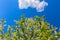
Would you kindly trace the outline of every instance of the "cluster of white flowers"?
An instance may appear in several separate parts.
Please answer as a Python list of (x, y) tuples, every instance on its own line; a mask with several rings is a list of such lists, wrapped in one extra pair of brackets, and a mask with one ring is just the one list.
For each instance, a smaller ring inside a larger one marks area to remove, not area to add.
[(30, 7), (32, 8), (36, 8), (37, 11), (40, 12), (44, 11), (44, 9), (47, 5), (48, 7), (48, 3), (43, 0), (44, 1), (36, 0), (18, 0), (19, 8), (22, 9), (26, 9)]

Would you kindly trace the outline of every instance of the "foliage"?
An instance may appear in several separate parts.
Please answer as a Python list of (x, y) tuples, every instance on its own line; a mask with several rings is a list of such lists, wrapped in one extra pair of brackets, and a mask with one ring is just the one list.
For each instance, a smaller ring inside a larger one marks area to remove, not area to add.
[(17, 21), (15, 19), (16, 24), (18, 24), (14, 27), (12, 26), (8, 26), (8, 29), (6, 33), (4, 35), (3, 33), (4, 25), (3, 27), (4, 23), (4, 20), (0, 21), (0, 25), (1, 23), (0, 28), (0, 40), (59, 40), (60, 36), (60, 31), (58, 28), (59, 31), (56, 31), (56, 27), (49, 25), (51, 24), (45, 21), (44, 20), (45, 16), (39, 17), (40, 16), (35, 16), (31, 18), (25, 18), (25, 16), (21, 16), (21, 19)]

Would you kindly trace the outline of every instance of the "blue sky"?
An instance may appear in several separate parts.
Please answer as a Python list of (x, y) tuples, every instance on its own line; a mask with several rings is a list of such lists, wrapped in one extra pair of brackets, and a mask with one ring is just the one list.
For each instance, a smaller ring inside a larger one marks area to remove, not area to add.
[(47, 21), (51, 24), (60, 28), (60, 0), (44, 0), (49, 3), (48, 4), (48, 5), (43, 12), (37, 12), (34, 8), (30, 8), (22, 10), (19, 9), (18, 4), (18, 0), (0, 0), (0, 18), (5, 18), (7, 21), (8, 26), (9, 25), (13, 25), (14, 23), (13, 19), (14, 21), (14, 19), (18, 20), (20, 17), (20, 15), (26, 15), (26, 17), (32, 17), (36, 15), (41, 16), (45, 15), (47, 17), (45, 18), (46, 20)]

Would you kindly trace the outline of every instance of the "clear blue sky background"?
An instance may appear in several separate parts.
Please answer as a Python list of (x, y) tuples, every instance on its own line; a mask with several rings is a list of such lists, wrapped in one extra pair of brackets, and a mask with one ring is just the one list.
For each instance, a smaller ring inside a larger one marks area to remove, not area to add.
[[(40, 16), (45, 15), (46, 17), (46, 21), (51, 22), (49, 23), (60, 28), (60, 0), (46, 0), (46, 3), (47, 1), (49, 5), (46, 7), (44, 12), (40, 12), (40, 13), (35, 10), (36, 9), (29, 8), (25, 10), (20, 10), (18, 7), (18, 0), (0, 0), (0, 18), (5, 18), (7, 21), (8, 26), (9, 25), (13, 25), (14, 23), (14, 21), (12, 20), (16, 19), (16, 20), (20, 18), (20, 15), (24, 15), (23, 14), (27, 16), (25, 17), (32, 17), (36, 15)], [(7, 27), (6, 26), (6, 28), (7, 28)]]

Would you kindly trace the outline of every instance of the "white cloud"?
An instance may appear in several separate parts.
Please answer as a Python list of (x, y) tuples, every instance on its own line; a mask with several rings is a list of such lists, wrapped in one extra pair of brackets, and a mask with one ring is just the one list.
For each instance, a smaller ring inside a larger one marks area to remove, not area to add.
[(44, 1), (44, 0), (40, 2), (40, 0), (18, 0), (20, 10), (21, 9), (26, 9), (30, 7), (32, 8), (36, 8), (37, 11), (40, 12), (44, 11), (44, 9), (47, 5), (48, 7), (48, 3)]

